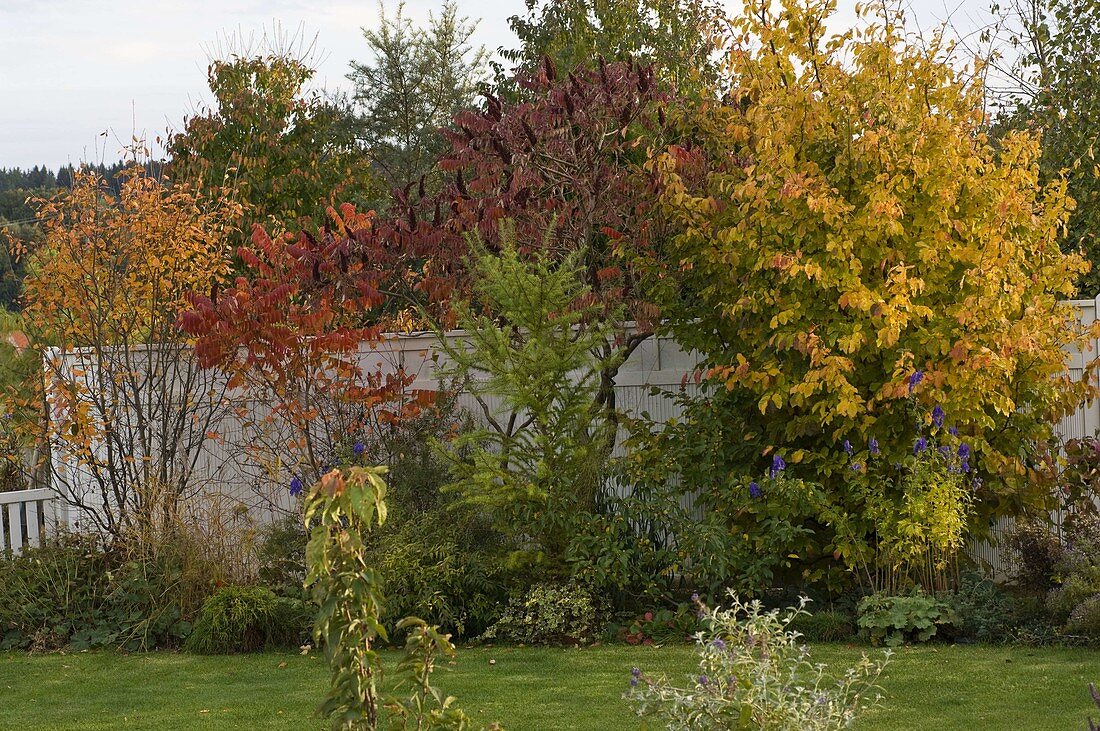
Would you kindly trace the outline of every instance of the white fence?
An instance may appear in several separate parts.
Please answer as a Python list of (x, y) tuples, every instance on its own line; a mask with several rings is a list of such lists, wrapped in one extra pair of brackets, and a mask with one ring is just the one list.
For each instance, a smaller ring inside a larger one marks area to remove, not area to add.
[[(194, 480), (202, 482), (202, 490), (216, 490), (220, 495), (247, 504), (253, 511), (270, 514), (281, 498), (285, 508), (291, 504), (284, 488), (294, 470), (292, 465), (279, 465), (280, 472), (273, 473), (270, 465), (255, 464), (245, 457), (252, 435), (239, 419), (229, 416), (220, 424), (218, 438), (203, 441)], [(644, 412), (659, 422), (678, 416), (681, 410), (674, 396), (683, 389), (690, 395), (698, 391), (692, 376), (698, 359), (678, 348), (675, 342), (667, 338), (650, 338), (643, 342), (621, 368), (616, 381), (616, 403), (624, 412), (634, 415)], [(433, 334), (395, 335), (377, 346), (361, 351), (361, 362), (366, 370), (401, 371), (414, 377), (412, 389), (437, 389), (441, 354)], [(1100, 403), (1090, 402), (1057, 424), (1057, 431), (1065, 439), (1095, 435), (1100, 429)], [(1003, 523), (994, 527), (991, 541), (972, 544), (970, 553), (1000, 576), (1008, 570), (997, 544), (1009, 524)], [(1080, 378), (1088, 361), (1096, 357), (1098, 343), (1083, 352), (1068, 352), (1068, 365), (1072, 376)], [(1074, 301), (1084, 324), (1094, 322), (1100, 312), (1100, 298)], [(70, 525), (79, 524), (79, 512), (60, 501), (57, 507), (58, 521)], [(259, 505), (255, 499), (259, 483), (276, 486), (266, 507)], [(80, 469), (74, 464), (67, 469), (69, 489), (79, 489)], [(459, 398), (460, 404), (476, 416), (481, 411), (471, 397), (464, 395)], [(456, 331), (446, 336), (453, 341), (461, 340), (463, 333)], [(27, 519), (20, 517), (20, 526), (27, 526)], [(19, 508), (21, 516), (30, 512), (24, 508)], [(54, 451), (55, 462), (62, 452)]]
[(40, 546), (42, 539), (54, 525), (56, 505), (55, 495), (51, 489), (34, 489), (9, 492), (0, 492), (0, 557), (9, 551), (18, 556), (26, 548)]

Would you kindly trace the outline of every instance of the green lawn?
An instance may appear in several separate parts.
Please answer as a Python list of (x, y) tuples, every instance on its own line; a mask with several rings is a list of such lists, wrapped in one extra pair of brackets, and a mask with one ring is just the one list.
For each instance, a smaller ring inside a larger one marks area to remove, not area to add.
[[(328, 724), (310, 716), (326, 682), (324, 660), (315, 656), (266, 654), (253, 656), (201, 657), (171, 653), (126, 656), (103, 651), (35, 657), (17, 653), (0, 654), (0, 729), (325, 729)], [(1086, 682), (1100, 679), (1100, 653), (1094, 651), (942, 646), (897, 651), (883, 681), (887, 699), (885, 707), (868, 715), (859, 728), (878, 731), (944, 729), (1027, 731), (1083, 729), (1090, 706)], [(692, 666), (691, 647), (650, 648), (617, 646), (578, 650), (499, 648), (460, 649), (458, 664), (440, 670), (438, 684), (459, 697), (462, 707), (482, 722), (500, 720), (509, 731), (550, 731), (558, 729), (612, 730), (640, 728), (621, 696), (633, 665), (680, 675)], [(860, 648), (816, 646), (814, 656), (830, 664), (858, 657)]]

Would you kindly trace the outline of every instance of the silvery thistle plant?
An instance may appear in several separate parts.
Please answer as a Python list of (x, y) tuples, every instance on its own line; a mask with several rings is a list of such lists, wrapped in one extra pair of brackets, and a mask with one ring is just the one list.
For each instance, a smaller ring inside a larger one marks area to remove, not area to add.
[(829, 674), (823, 664), (812, 662), (809, 648), (801, 643), (801, 634), (788, 628), (792, 620), (806, 612), (807, 598), (797, 608), (765, 611), (760, 601), (743, 603), (731, 592), (730, 607), (711, 609), (694, 597), (705, 627), (696, 637), (700, 665), (685, 686), (677, 686), (661, 677), (651, 677), (637, 668), (631, 669), (630, 690), (623, 696), (634, 703), (638, 715), (648, 718), (671, 731), (713, 731), (719, 729), (767, 729), (771, 731), (819, 731), (849, 728), (859, 713), (880, 703), (881, 696), (877, 681), (890, 656), (888, 651), (876, 662), (865, 655), (839, 678)]

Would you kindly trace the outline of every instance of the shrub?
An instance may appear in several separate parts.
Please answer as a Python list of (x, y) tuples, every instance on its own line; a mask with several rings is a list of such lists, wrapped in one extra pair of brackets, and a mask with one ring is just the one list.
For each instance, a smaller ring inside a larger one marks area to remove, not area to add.
[(924, 642), (936, 635), (939, 627), (952, 624), (955, 620), (954, 614), (949, 604), (918, 591), (906, 596), (890, 596), (879, 594), (865, 596), (858, 604), (858, 625), (875, 645), (885, 642), (888, 646), (895, 646), (907, 641)]
[(512, 599), (498, 621), (483, 635), (482, 639), (537, 645), (587, 644), (598, 636), (602, 627), (600, 610), (589, 589), (574, 582), (562, 584), (545, 583), (536, 585), (523, 595)]
[(625, 626), (620, 628), (618, 634), (618, 638), (630, 645), (662, 643), (670, 641), (681, 642), (691, 638), (699, 628), (699, 618), (693, 605), (684, 603), (679, 605), (674, 609), (659, 609), (645, 612)]
[[(872, 490), (900, 507), (910, 486), (893, 466), (911, 456), (926, 422), (913, 420), (911, 398), (927, 411), (940, 404), (972, 451), (968, 465), (990, 484), (973, 483), (973, 525), (1027, 508), (1043, 511), (1049, 499), (1049, 480), (1035, 467), (1035, 446), (1051, 439), (1058, 415), (1071, 413), (1096, 387), (1069, 379), (1064, 348), (1086, 347), (1096, 327), (1081, 323), (1068, 300), (1086, 264), (1078, 254), (1058, 250), (1068, 209), (1063, 181), (1039, 179), (1040, 139), (1027, 132), (992, 143), (982, 130), (981, 84), (957, 65), (952, 46), (940, 37), (927, 44), (906, 43), (905, 22), (884, 8), (865, 34), (821, 35), (836, 7), (829, 3), (766, 4), (733, 18), (727, 69), (731, 102), (673, 109), (668, 124), (689, 136), (692, 144), (657, 147), (648, 164), (660, 183), (662, 210), (682, 232), (667, 239), (658, 256), (646, 250), (630, 250), (664, 321), (683, 349), (700, 353), (700, 368), (727, 406), (718, 416), (737, 431), (729, 441), (751, 460), (781, 449), (797, 477), (819, 481), (836, 515), (815, 521), (829, 546), (829, 528), (849, 523), (851, 541), (873, 542), (880, 526), (867, 512), (866, 495), (840, 445), (847, 441), (857, 450), (875, 440), (882, 455), (870, 469)], [(984, 251), (1003, 252), (991, 272)], [(931, 491), (929, 505), (946, 491)]]
[(307, 535), (299, 516), (283, 516), (274, 521), (262, 530), (257, 552), (258, 564), (257, 576), (261, 584), (268, 587), (277, 595), (291, 597), (304, 597), (303, 585), (305, 577), (305, 549)]
[(1068, 513), (1066, 520), (1071, 525), (1081, 519), (1087, 520), (1097, 515), (1098, 509), (1097, 499), (1100, 495), (1100, 438), (1094, 437), (1068, 440), (1064, 446), (1065, 457), (1064, 467), (1059, 475), (1056, 494), (1060, 497), (1063, 509)]
[[(459, 380), (488, 416), (485, 427), (460, 434), (452, 445), (452, 458), (453, 490), (490, 517), (494, 529), (508, 537), (510, 565), (530, 575), (570, 577), (566, 556), (575, 539), (585, 531), (600, 508), (616, 429), (609, 416), (613, 402), (602, 375), (616, 363), (608, 348), (622, 313), (595, 298), (584, 277), (586, 262), (576, 252), (557, 261), (537, 241), (519, 240), (505, 225), (499, 250), (492, 252), (472, 238), (474, 275), (471, 287), (476, 303), (458, 304), (459, 324), (467, 331), (463, 342), (453, 345), (443, 338), (440, 345), (451, 364), (449, 374)], [(529, 259), (519, 252), (534, 249)]]
[(716, 731), (720, 729), (758, 729), (772, 731), (801, 731), (847, 729), (859, 713), (880, 700), (875, 683), (890, 655), (875, 663), (865, 657), (838, 679), (827, 675), (824, 665), (812, 663), (808, 647), (799, 643), (799, 634), (790, 628), (792, 621), (803, 613), (802, 609), (764, 611), (759, 601), (743, 604), (734, 597), (730, 608), (711, 610), (700, 604), (705, 629), (697, 634), (699, 665), (684, 687), (677, 687), (662, 678), (651, 677), (636, 668), (632, 670), (631, 689), (625, 696), (635, 704), (638, 715), (652, 718), (663, 727), (688, 731)]
[(197, 563), (184, 535), (177, 535), (153, 550), (149, 546), (105, 545), (96, 537), (62, 533), (40, 548), (28, 550), (18, 557), (0, 563), (0, 647), (45, 650), (64, 648), (115, 647), (131, 650), (143, 650), (176, 645), (190, 632), (190, 621), (209, 589), (209, 577), (216, 578), (215, 567)]
[(304, 630), (308, 630), (310, 613), (303, 602), (275, 595), (270, 589), (258, 586), (232, 586), (219, 589), (204, 602), (185, 645), (188, 651), (203, 654), (226, 654), (256, 652), (279, 647), (296, 647), (300, 644)]
[(1067, 533), (1067, 544), (1054, 568), (1054, 578), (1061, 583), (1048, 593), (1047, 606), (1053, 620), (1057, 623), (1066, 623), (1079, 606), (1100, 593), (1100, 518), (1081, 518), (1073, 524), (1072, 530)]
[(957, 592), (950, 597), (949, 602), (957, 621), (954, 628), (958, 636), (982, 642), (997, 643), (1011, 640), (1020, 618), (1016, 601), (991, 580), (975, 573), (968, 573), (962, 576)]
[(39, 548), (28, 549), (19, 556), (8, 560), (0, 559), (0, 650), (12, 648), (46, 650), (66, 646), (77, 633), (86, 633), (84, 645), (108, 644), (95, 641), (104, 631), (104, 608), (111, 590), (108, 578), (113, 567), (105, 550), (95, 537), (72, 534), (60, 534)]
[(1012, 582), (1026, 592), (1040, 595), (1045, 594), (1055, 586), (1055, 568), (1062, 556), (1063, 550), (1061, 543), (1045, 524), (1033, 523), (1017, 523), (1009, 533), (1007, 539), (1007, 552), (1016, 568)]
[(1093, 643), (1100, 642), (1100, 594), (1096, 594), (1078, 604), (1072, 611), (1066, 625), (1066, 632)]
[[(711, 596), (719, 596), (729, 587), (743, 596), (759, 596), (775, 585), (801, 586), (828, 578), (828, 570), (822, 568), (825, 542), (815, 535), (816, 518), (821, 514), (825, 497), (815, 484), (795, 478), (787, 468), (773, 470), (774, 460), (788, 455), (772, 454), (765, 461), (747, 445), (738, 420), (725, 418), (724, 410), (730, 407), (728, 393), (714, 392), (700, 398), (680, 398), (684, 418), (662, 426), (642, 420), (632, 426), (627, 455), (620, 461), (624, 476), (634, 491), (654, 495), (650, 502), (665, 507), (650, 512), (660, 518), (667, 533), (663, 541), (674, 548), (664, 565), (678, 568), (694, 588)], [(684, 486), (692, 487), (692, 509), (682, 508)]]
[(504, 584), (506, 578), (500, 553), (500, 538), (485, 522), (468, 509), (440, 507), (425, 512), (402, 515), (391, 515), (387, 523), (394, 523), (380, 528), (367, 551), (368, 559), (380, 572), (388, 598), (384, 616), (388, 626), (409, 615), (416, 615), (459, 635), (469, 637), (482, 633), (499, 617), (500, 607), (507, 595)]
[(789, 628), (801, 634), (803, 638), (810, 642), (837, 642), (851, 639), (856, 633), (855, 623), (850, 615), (836, 610), (825, 610), (820, 612), (810, 613), (800, 613), (789, 623)]

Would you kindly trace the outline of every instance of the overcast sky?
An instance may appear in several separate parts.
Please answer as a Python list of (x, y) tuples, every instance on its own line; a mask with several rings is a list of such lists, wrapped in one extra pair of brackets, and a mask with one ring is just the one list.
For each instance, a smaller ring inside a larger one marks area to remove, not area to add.
[[(315, 42), (320, 55), (317, 82), (329, 88), (347, 87), (345, 76), (350, 59), (365, 60), (365, 47), (360, 28), (377, 25), (377, 1), (347, 2), (321, 0), (0, 0), (0, 167), (45, 165), (116, 160), (133, 133), (150, 140), (179, 125), (206, 98), (206, 64), (227, 34), (261, 36), (278, 24), (285, 33), (301, 31)], [(514, 44), (506, 18), (524, 11), (524, 0), (458, 0), (462, 13), (480, 21), (474, 40), (492, 50)], [(925, 29), (950, 16), (955, 26), (967, 31), (987, 21), (987, 0), (912, 0), (910, 15)], [(428, 0), (406, 0), (406, 15), (419, 23), (441, 3)], [(839, 0), (838, 24), (853, 20), (855, 0)], [(726, 5), (740, 7), (739, 0)]]

